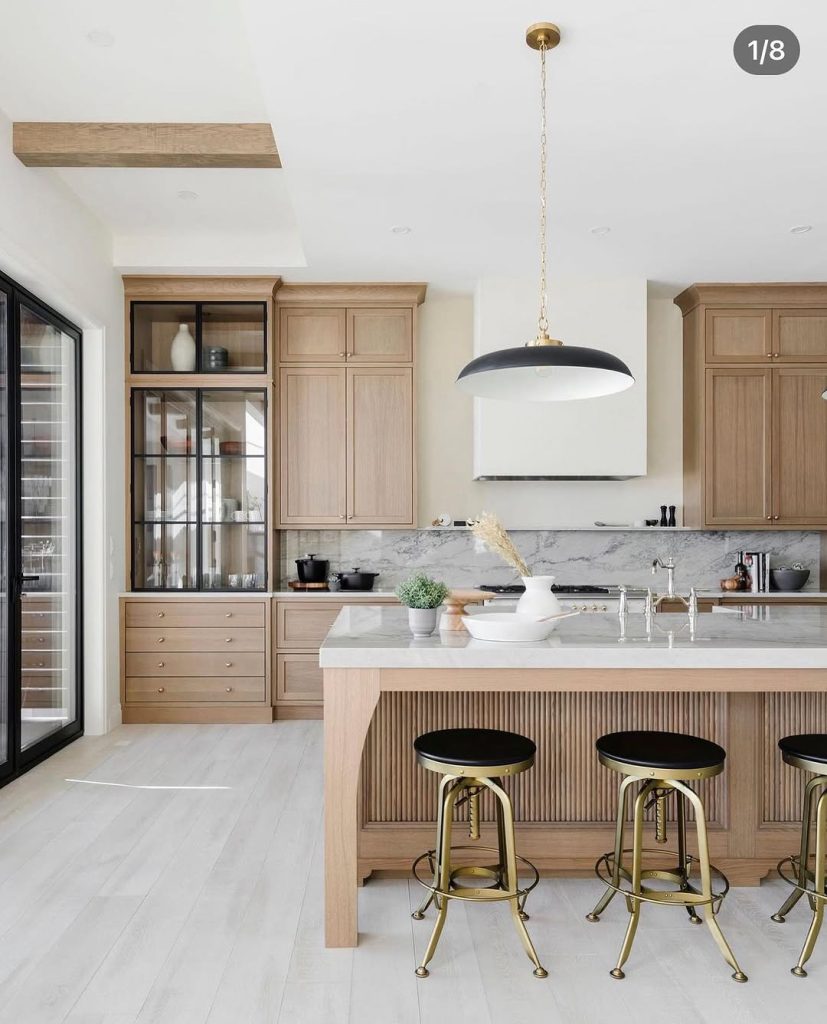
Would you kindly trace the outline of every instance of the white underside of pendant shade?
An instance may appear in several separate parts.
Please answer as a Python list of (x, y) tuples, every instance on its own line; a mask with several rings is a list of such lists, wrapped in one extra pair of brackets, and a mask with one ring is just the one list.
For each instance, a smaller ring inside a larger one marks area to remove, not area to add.
[[(558, 383), (570, 393), (587, 385), (573, 371), (566, 381), (561, 367), (546, 378), (532, 370), (528, 382), (514, 378), (514, 400), (474, 399), (474, 478), (604, 478), (645, 476), (647, 472), (647, 284), (643, 278), (567, 278), (554, 274), (549, 294), (550, 334), (570, 346), (585, 346), (610, 352), (625, 362), (635, 379), (632, 387), (626, 375), (619, 375), (617, 393), (578, 400), (538, 400), (525, 393)], [(536, 335), (537, 297), (534, 277), (521, 278), (486, 278), (479, 281), (475, 292), (474, 356), (519, 345)]]
[(627, 375), (611, 371), (566, 366), (554, 367), (543, 366), (539, 367), (501, 369), (471, 374), (458, 381), (457, 385), (461, 390), (482, 398), (514, 402), (564, 402), (587, 399), (616, 394), (634, 385), (634, 380)]

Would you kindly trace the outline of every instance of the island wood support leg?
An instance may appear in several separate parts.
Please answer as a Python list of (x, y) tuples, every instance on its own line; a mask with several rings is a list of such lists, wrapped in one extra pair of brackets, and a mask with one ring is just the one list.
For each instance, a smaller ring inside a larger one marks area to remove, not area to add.
[(379, 696), (379, 671), (372, 669), (324, 669), (324, 799), (325, 833), (324, 857), (325, 867), (325, 943), (327, 947), (355, 947), (358, 943), (357, 890), (357, 866), (359, 822), (359, 779), (363, 747)]

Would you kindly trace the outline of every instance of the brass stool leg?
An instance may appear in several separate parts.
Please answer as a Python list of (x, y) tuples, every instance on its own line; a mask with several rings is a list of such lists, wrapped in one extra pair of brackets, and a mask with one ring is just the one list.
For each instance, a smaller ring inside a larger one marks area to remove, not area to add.
[(703, 916), (725, 960), (734, 970), (733, 979), (739, 982), (747, 982), (747, 977), (740, 968), (731, 949), (718, 924), (711, 899), (713, 895), (709, 854), (707, 829), (703, 803), (698, 795), (691, 788), (680, 782), (674, 780), (672, 784), (677, 791), (684, 794), (693, 806), (695, 811), (701, 879), (701, 893), (709, 902), (703, 904)]
[(806, 978), (807, 973), (804, 969), (804, 965), (811, 956), (823, 922), (825, 898), (825, 878), (827, 874), (827, 840), (827, 791), (823, 791), (817, 800), (816, 827), (814, 890), (823, 897), (813, 900), (813, 917), (797, 964), (792, 970), (793, 975)]
[[(508, 881), (508, 857), (502, 805), (501, 800), (495, 798), (499, 859), (498, 866), (500, 886), (505, 889), (510, 888)], [(518, 903), (518, 909), (521, 920), (526, 921), (531, 918), (524, 908), (528, 893)]]
[[(686, 844), (686, 820), (685, 797), (680, 791), (676, 791), (677, 811), (677, 832), (678, 848), (679, 870), (683, 877), (682, 891), (686, 892), (691, 888), (689, 884), (690, 862), (687, 855)], [(701, 924), (702, 920), (693, 906), (689, 905), (686, 909), (692, 924)]]
[[(439, 888), (445, 892), (449, 891), (451, 870), (451, 844), (454, 806), (460, 793), (467, 786), (467, 780), (462, 779), (453, 787), (445, 790), (443, 805), (443, 818), (441, 840), (439, 852)], [(415, 971), (416, 975), (421, 978), (428, 977), (427, 965), (433, 957), (445, 923), (449, 900), (443, 896), (438, 902), (438, 915), (422, 961)]]
[(780, 923), (784, 922), (785, 918), (804, 894), (802, 890), (806, 887), (809, 856), (811, 825), (816, 788), (824, 785), (824, 777), (817, 777), (810, 780), (805, 787), (803, 800), (801, 838), (797, 881), (801, 889), (793, 889), (778, 912), (770, 917), (773, 921)]
[[(623, 859), (623, 847), (628, 787), (637, 780), (634, 776), (627, 776), (622, 779), (619, 787), (614, 854), (614, 860), (612, 872), (612, 881), (615, 886), (619, 885)], [(586, 915), (586, 919), (592, 922), (597, 922), (600, 916), (617, 893), (615, 889), (608, 886), (592, 911)]]
[(520, 907), (516, 894), (519, 889), (519, 882), (517, 866), (515, 836), (515, 827), (512, 804), (509, 795), (495, 779), (480, 780), (490, 789), (498, 801), (502, 811), (502, 826), (506, 860), (506, 875), (508, 890), (514, 893), (516, 898), (509, 900), (516, 929), (529, 958), (535, 964), (534, 976), (538, 978), (546, 978), (548, 973), (540, 961), (520, 913)]
[[(436, 843), (434, 852), (433, 867), (434, 871), (433, 884), (435, 888), (439, 885), (442, 839), (444, 824), (444, 810), (446, 789), (457, 782), (457, 776), (445, 775), (440, 781), (438, 792), (437, 823)], [(436, 900), (437, 909), (439, 909), (439, 900), (434, 892), (429, 892), (419, 907), (411, 915), (414, 920), (423, 920), (426, 911), (432, 902)]]
[[(631, 882), (632, 893), (640, 893), (641, 885), (644, 809), (645, 802), (651, 791), (658, 785), (655, 781), (642, 786), (635, 799), (633, 825), (633, 848)], [(625, 977), (622, 967), (629, 957), (640, 917), (641, 901), (628, 896), (626, 904), (630, 904), (630, 917), (616, 966), (610, 972), (611, 976), (619, 980)]]

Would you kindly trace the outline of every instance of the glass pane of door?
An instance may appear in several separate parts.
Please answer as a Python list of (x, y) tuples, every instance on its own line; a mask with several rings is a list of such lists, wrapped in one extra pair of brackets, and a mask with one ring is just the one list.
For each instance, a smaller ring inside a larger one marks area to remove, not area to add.
[(7, 490), (8, 468), (7, 428), (8, 400), (7, 359), (9, 334), (8, 323), (10, 306), (9, 297), (5, 291), (0, 288), (0, 768), (7, 766), (9, 759), (9, 714), (8, 639), (9, 617), (8, 582), (8, 494)]
[(22, 751), (77, 721), (77, 537), (76, 366), (76, 338), (60, 330), (24, 302), (19, 305), (20, 352), (20, 478), (19, 482), (21, 566), (23, 576), (21, 618), (21, 722), (20, 747)]

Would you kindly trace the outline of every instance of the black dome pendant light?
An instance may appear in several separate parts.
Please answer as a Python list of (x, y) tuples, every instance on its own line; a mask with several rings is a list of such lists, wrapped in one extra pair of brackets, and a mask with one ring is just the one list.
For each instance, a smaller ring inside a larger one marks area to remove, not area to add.
[(548, 335), (546, 279), (547, 236), (546, 197), (547, 152), (546, 147), (546, 53), (560, 42), (560, 32), (556, 24), (538, 23), (529, 27), (526, 33), (526, 44), (540, 52), (541, 62), (540, 203), (540, 299), (537, 337), (522, 346), (494, 351), (475, 358), (463, 368), (457, 379), (459, 388), (478, 397), (516, 401), (560, 401), (598, 397), (622, 392), (635, 382), (625, 362), (610, 353), (586, 347), (568, 346)]

